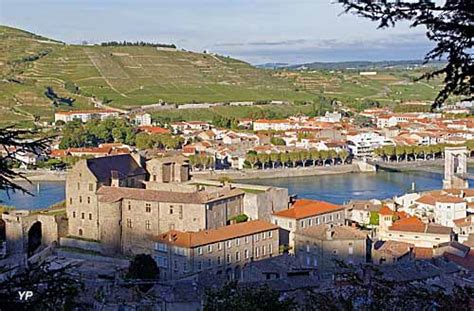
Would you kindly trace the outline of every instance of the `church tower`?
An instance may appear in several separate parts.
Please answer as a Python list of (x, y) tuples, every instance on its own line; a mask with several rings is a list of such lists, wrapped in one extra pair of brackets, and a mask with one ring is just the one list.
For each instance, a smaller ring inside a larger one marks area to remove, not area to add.
[(443, 189), (465, 189), (469, 187), (467, 176), (467, 149), (464, 145), (459, 147), (445, 147), (445, 164), (443, 185)]

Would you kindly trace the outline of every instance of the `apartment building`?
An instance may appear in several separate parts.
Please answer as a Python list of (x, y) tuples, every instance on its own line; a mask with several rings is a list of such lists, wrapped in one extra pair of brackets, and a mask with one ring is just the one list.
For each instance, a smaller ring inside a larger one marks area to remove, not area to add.
[(242, 270), (249, 262), (268, 258), (279, 254), (279, 243), (278, 226), (259, 220), (254, 220), (215, 229), (192, 232), (186, 232), (174, 230), (158, 235), (155, 239), (153, 255), (160, 270), (160, 277), (165, 280), (178, 279), (203, 271), (211, 271), (218, 275), (225, 274), (228, 279), (242, 279)]

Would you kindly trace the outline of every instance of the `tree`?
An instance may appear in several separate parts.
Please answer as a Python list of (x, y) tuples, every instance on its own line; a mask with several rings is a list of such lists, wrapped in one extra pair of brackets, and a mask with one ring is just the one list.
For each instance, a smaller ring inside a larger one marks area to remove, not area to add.
[(274, 137), (276, 136), (272, 137), (271, 136), (270, 142), (271, 144), (281, 146), (285, 146), (286, 144), (285, 140), (279, 137)]
[(395, 153), (397, 160), (397, 162), (399, 162), (401, 158), (405, 155), (406, 151), (405, 152), (405, 147), (400, 145), (397, 145), (395, 148)]
[(310, 160), (310, 153), (308, 151), (304, 150), (302, 151), (300, 151), (300, 158), (302, 162), (304, 168), (306, 165), (306, 161)]
[(326, 150), (321, 150), (320, 152), (320, 156), (322, 160), (323, 166), (327, 163), (326, 162), (329, 158), (329, 152)]
[(292, 163), (294, 168), (295, 166), (296, 168), (296, 163), (301, 160), (299, 152), (295, 151), (290, 153), (289, 154), (289, 159)]
[(247, 154), (246, 159), (249, 163), (250, 164), (252, 169), (254, 169), (255, 164), (259, 163), (258, 162), (258, 158), (257, 155), (253, 154), (249, 153), (251, 154)]
[(335, 165), (335, 162), (337, 158), (337, 152), (335, 150), (331, 149), (328, 152), (328, 158), (332, 160), (332, 164)]
[(289, 162), (290, 158), (289, 159), (289, 154), (285, 152), (281, 153), (280, 154), (280, 162), (281, 162), (283, 167), (285, 167), (288, 162)]
[(435, 99), (432, 108), (440, 107), (451, 95), (467, 96), (466, 100), (472, 100), (474, 92), (474, 68), (472, 56), (474, 25), (474, 2), (467, 0), (449, 0), (440, 2), (434, 1), (383, 1), (361, 0), (339, 0), (343, 3), (346, 12), (352, 12), (368, 19), (379, 22), (379, 28), (393, 27), (399, 22), (406, 21), (410, 22), (412, 27), (427, 27), (426, 37), (435, 43), (435, 47), (425, 55), (425, 62), (444, 58), (448, 61), (445, 66), (422, 75), (419, 79), (430, 79), (440, 76), (444, 77), (444, 86)]
[(155, 261), (149, 254), (137, 254), (130, 263), (126, 277), (130, 279), (147, 280), (156, 280), (159, 275), (159, 270)]
[(219, 311), (223, 310), (242, 311), (252, 310), (253, 311), (274, 311), (272, 310), (287, 311), (293, 310), (296, 308), (296, 304), (292, 299), (279, 297), (280, 295), (278, 291), (273, 290), (266, 286), (250, 287), (240, 287), (237, 282), (229, 282), (221, 288), (215, 289), (207, 289), (204, 300), (204, 311)]
[(263, 170), (265, 168), (265, 164), (267, 164), (269, 162), (270, 158), (271, 157), (267, 154), (265, 153), (261, 153), (257, 155), (258, 159), (258, 160), (261, 164)]
[(270, 161), (272, 162), (272, 166), (273, 170), (275, 168), (275, 164), (279, 161), (280, 157), (279, 153), (271, 153), (270, 156)]
[(317, 163), (320, 159), (320, 152), (316, 149), (314, 149), (310, 151), (310, 155), (312, 162), (313, 160), (313, 164), (315, 167)]
[(349, 156), (349, 152), (346, 150), (342, 150), (340, 151), (339, 151), (338, 155), (341, 160), (342, 160), (342, 164), (345, 164), (347, 159)]
[[(22, 272), (11, 275), (0, 281), (0, 310), (52, 310), (56, 309), (60, 306), (63, 310), (71, 310), (76, 309), (75, 302), (76, 297), (82, 290), (84, 285), (75, 274), (75, 264), (67, 264), (51, 261), (46, 261), (38, 266), (29, 266)], [(27, 300), (20, 301), (18, 298), (18, 292), (27, 290), (34, 292), (33, 296)]]

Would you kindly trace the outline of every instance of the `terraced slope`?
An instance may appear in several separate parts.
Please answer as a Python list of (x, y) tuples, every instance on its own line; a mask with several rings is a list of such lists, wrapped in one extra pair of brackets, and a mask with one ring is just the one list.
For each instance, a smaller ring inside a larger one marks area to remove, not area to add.
[[(179, 103), (190, 102), (214, 102), (260, 100), (304, 100), (314, 97), (308, 93), (296, 91), (292, 81), (272, 76), (271, 72), (258, 69), (244, 62), (229, 58), (177, 50), (162, 50), (152, 47), (129, 46), (115, 47), (68, 45), (13, 28), (0, 26), (0, 72), (2, 79), (0, 86), (0, 122), (30, 120), (35, 115), (47, 121), (52, 117), (54, 108), (51, 101), (43, 94), (49, 85), (58, 96), (76, 99), (71, 108), (91, 107), (91, 98), (109, 101), (108, 105), (123, 108), (129, 108), (139, 105), (153, 104), (162, 101)], [(78, 85), (80, 91), (76, 95), (65, 89), (65, 83)]]

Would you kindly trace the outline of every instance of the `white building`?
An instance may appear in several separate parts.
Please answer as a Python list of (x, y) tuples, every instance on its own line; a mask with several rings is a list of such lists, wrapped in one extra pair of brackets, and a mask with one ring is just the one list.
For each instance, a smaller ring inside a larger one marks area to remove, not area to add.
[(393, 141), (375, 132), (366, 132), (364, 133), (360, 133), (353, 135), (347, 135), (348, 147), (351, 153), (357, 158), (363, 158), (372, 157), (374, 149), (383, 146), (390, 145), (394, 145)]
[(289, 120), (274, 120), (260, 119), (253, 122), (253, 130), (256, 131), (266, 131), (270, 130), (277, 131), (284, 131), (297, 128), (297, 122), (292, 122)]
[(433, 212), (434, 222), (443, 226), (451, 227), (451, 228), (455, 226), (454, 220), (464, 218), (467, 216), (467, 204), (465, 200), (461, 198), (455, 196), (447, 195), (442, 195), (434, 193), (422, 196), (415, 201), (418, 206), (422, 208)]
[(77, 119), (82, 122), (86, 122), (92, 119), (96, 118), (102, 120), (109, 118), (116, 118), (119, 116), (119, 112), (111, 110), (76, 110), (74, 111), (60, 111), (55, 113), (55, 122), (62, 121), (67, 123)]
[(138, 126), (148, 126), (152, 125), (152, 122), (151, 115), (147, 113), (142, 113), (144, 114), (139, 114), (135, 115), (135, 124)]

